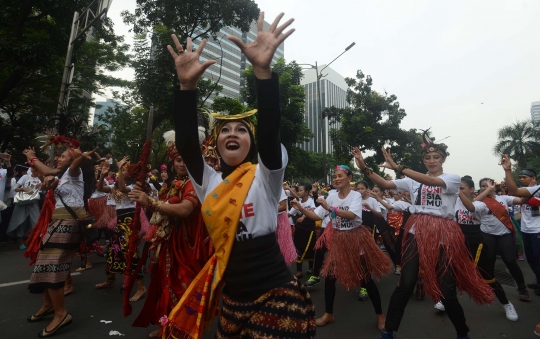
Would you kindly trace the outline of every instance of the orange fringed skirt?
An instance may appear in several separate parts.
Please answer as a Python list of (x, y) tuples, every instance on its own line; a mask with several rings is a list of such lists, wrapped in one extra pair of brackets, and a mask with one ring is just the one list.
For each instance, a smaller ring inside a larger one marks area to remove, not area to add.
[(391, 271), (392, 265), (389, 259), (376, 244), (370, 232), (366, 226), (361, 226), (355, 229), (347, 231), (334, 230), (330, 223), (317, 243), (316, 248), (324, 246), (328, 247), (328, 253), (321, 272), (323, 276), (332, 276), (346, 288), (356, 288), (369, 278), (373, 277), (379, 279)]
[[(451, 269), (458, 289), (463, 292), (467, 292), (472, 299), (479, 305), (492, 302), (494, 298), (491, 288), (485, 283), (470, 257), (465, 242), (464, 236), (459, 226), (454, 220), (423, 214), (413, 214), (407, 222), (403, 239), (403, 253), (407, 253), (407, 240), (411, 227), (414, 226), (414, 235), (417, 246), (417, 252), (419, 257), (420, 269), (423, 273), (425, 291), (435, 301), (442, 299), (442, 293), (439, 287), (441, 283), (439, 277), (443, 277), (446, 270)], [(441, 247), (446, 257), (442, 268), (437, 269)], [(408, 258), (402, 256), (402, 267), (407, 264)]]

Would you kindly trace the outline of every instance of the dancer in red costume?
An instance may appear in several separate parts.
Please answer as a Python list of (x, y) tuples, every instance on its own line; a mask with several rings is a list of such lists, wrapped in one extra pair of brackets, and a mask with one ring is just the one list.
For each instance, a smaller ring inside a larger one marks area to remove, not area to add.
[[(147, 297), (143, 309), (132, 326), (139, 327), (147, 327), (151, 324), (158, 324), (161, 317), (168, 315), (174, 306), (178, 302), (193, 279), (197, 275), (208, 259), (212, 251), (210, 241), (204, 225), (200, 210), (200, 203), (187, 172), (186, 167), (174, 144), (174, 130), (164, 134), (168, 145), (167, 152), (172, 164), (169, 168), (168, 180), (164, 182), (159, 192), (159, 199), (153, 199), (144, 192), (136, 189), (129, 193), (129, 198), (154, 211), (153, 215), (150, 221), (151, 225), (145, 239), (151, 243), (150, 247), (152, 267), (151, 280)], [(159, 337), (160, 329), (150, 333), (150, 337)]]

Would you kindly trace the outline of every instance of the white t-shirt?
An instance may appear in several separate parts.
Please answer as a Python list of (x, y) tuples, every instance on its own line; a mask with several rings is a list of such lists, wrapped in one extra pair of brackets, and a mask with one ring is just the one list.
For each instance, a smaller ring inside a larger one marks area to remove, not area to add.
[(5, 188), (7, 180), (7, 169), (0, 169), (0, 201), (3, 201), (4, 199)]
[[(524, 233), (540, 233), (540, 216), (538, 211), (533, 211), (532, 208), (529, 204), (521, 204), (521, 231)], [(536, 197), (540, 197), (540, 191), (536, 192), (540, 187), (540, 186), (534, 186), (532, 187), (527, 187), (527, 190)]]
[[(308, 198), (305, 202), (299, 201), (300, 205), (305, 209), (315, 208), (315, 205), (313, 199), (310, 197), (308, 197)], [(302, 213), (293, 207), (288, 211), (289, 215), (295, 216), (300, 214)]]
[(64, 205), (58, 196), (60, 195), (67, 206), (71, 207), (84, 207), (84, 187), (83, 174), (80, 169), (80, 174), (76, 177), (71, 177), (69, 174), (69, 168), (62, 176), (59, 181), (57, 188), (55, 189), (55, 193), (56, 201), (55, 208), (63, 208)]
[(33, 177), (29, 175), (23, 175), (19, 180), (16, 185), (17, 188), (28, 188), (32, 185), (36, 185), (41, 184), (41, 180), (37, 177)]
[[(288, 155), (284, 145), (281, 146), (282, 158), (282, 165), (281, 169), (271, 170), (265, 167), (260, 158), (255, 173), (255, 177), (244, 202), (237, 230), (236, 241), (243, 241), (262, 236), (275, 232), (277, 225), (277, 208), (283, 190), (282, 185), (285, 171), (288, 161)], [(199, 186), (190, 174), (197, 196), (206, 198), (223, 180), (220, 173), (217, 172), (205, 163), (204, 168), (202, 186)]]
[(458, 175), (450, 174), (443, 174), (437, 177), (441, 179), (446, 183), (446, 188), (435, 186), (430, 186), (424, 185), (409, 178), (394, 180), (393, 181), (397, 188), (397, 191), (407, 191), (410, 193), (412, 204), (408, 210), (413, 214), (426, 214), (447, 219), (454, 219), (454, 208), (459, 192), (461, 179)]
[[(97, 199), (107, 195), (107, 193), (105, 192), (100, 191), (96, 189), (93, 193), (90, 199)], [(107, 185), (107, 183), (104, 179), (102, 184)]]
[[(493, 235), (502, 235), (506, 234), (511, 233), (509, 229), (491, 212), (485, 203), (478, 201), (474, 201), (475, 210), (481, 217), (481, 231)], [(513, 201), (515, 197), (511, 196), (495, 196), (495, 198), (508, 212), (508, 206), (513, 206)]]
[[(130, 198), (123, 194), (120, 200), (121, 201), (115, 201), (117, 210), (122, 209), (135, 208), (136, 206), (136, 202), (131, 200)], [(134, 185), (127, 185), (129, 186), (125, 186), (131, 190), (133, 189)]]
[(393, 211), (398, 212), (403, 212), (410, 208), (411, 204), (405, 201), (401, 200), (397, 200), (390, 204), (393, 206)]
[[(288, 199), (288, 197), (285, 190), (282, 189), (282, 191), (279, 201), (278, 206), (279, 208), (279, 203), (281, 203), (283, 201)], [(278, 212), (278, 215), (282, 215), (281, 214), (286, 212), (286, 210), (284, 211)]]
[[(361, 194), (355, 191), (350, 191), (345, 199), (339, 199), (339, 193), (329, 195), (326, 199), (326, 203), (330, 206), (337, 207), (341, 210), (347, 210), (353, 212), (356, 216), (356, 218), (352, 220), (345, 219), (338, 216), (336, 218), (336, 224), (332, 226), (338, 230), (346, 231), (354, 229), (362, 225), (362, 198)], [(319, 205), (314, 211), (323, 221), (323, 225), (326, 217), (330, 215), (330, 212)]]
[[(362, 200), (362, 210), (368, 212), (374, 211), (381, 212), (380, 203), (375, 199), (371, 197), (366, 198), (368, 199)], [(366, 204), (371, 208), (371, 210), (367, 208), (367, 207), (363, 205)]]
[(382, 204), (378, 202), (377, 202), (382, 215), (384, 220), (387, 221), (388, 217), (388, 209)]
[(455, 219), (458, 224), (463, 225), (480, 225), (481, 223), (480, 221), (481, 217), (477, 211), (473, 212), (469, 211), (464, 205), (460, 198), (458, 198), (455, 207)]

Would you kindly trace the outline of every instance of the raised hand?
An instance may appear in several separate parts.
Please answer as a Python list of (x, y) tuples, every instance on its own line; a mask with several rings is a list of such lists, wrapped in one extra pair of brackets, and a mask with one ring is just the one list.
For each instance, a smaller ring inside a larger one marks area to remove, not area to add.
[(379, 165), (379, 167), (386, 168), (394, 170), (398, 170), (400, 168), (399, 167), (393, 160), (391, 156), (390, 151), (386, 150), (383, 146), (382, 151), (383, 155), (385, 159), (385, 161), (383, 164)]
[(92, 150), (87, 152), (82, 153), (82, 156), (88, 160), (91, 160), (93, 155), (97, 154), (96, 153), (96, 149), (97, 151), (98, 147), (96, 147)]
[(119, 171), (121, 171), (123, 166), (124, 166), (124, 165), (129, 159), (129, 157), (128, 156), (124, 156), (120, 161), (116, 161), (117, 166)]
[(367, 167), (365, 164), (363, 156), (361, 152), (358, 147), (353, 147), (352, 151), (351, 152), (353, 156), (355, 159), (356, 165), (362, 170), (363, 170)]
[(206, 39), (203, 39), (197, 50), (193, 52), (193, 46), (191, 38), (187, 38), (186, 49), (184, 50), (175, 34), (171, 35), (171, 36), (176, 48), (177, 53), (169, 44), (167, 48), (175, 62), (175, 66), (180, 84), (181, 90), (195, 90), (199, 81), (206, 69), (216, 62), (215, 60), (209, 60), (201, 64), (199, 60), (202, 52), (206, 44)]
[(294, 200), (291, 200), (290, 203), (291, 207), (296, 208), (294, 209), (299, 210), (303, 207), (301, 205), (298, 201)]
[(503, 154), (502, 157), (500, 164), (506, 172), (507, 171), (511, 171), (511, 163), (510, 159), (507, 154)]
[(295, 20), (291, 18), (278, 27), (279, 22), (284, 15), (284, 13), (279, 14), (269, 28), (268, 31), (264, 31), (263, 27), (264, 21), (264, 12), (261, 12), (258, 21), (258, 32), (255, 41), (250, 44), (245, 44), (240, 38), (233, 36), (229, 36), (228, 39), (239, 47), (243, 53), (253, 66), (255, 76), (259, 79), (271, 79), (271, 69), (270, 65), (275, 52), (279, 45), (289, 36), (295, 31), (291, 29), (281, 35), (284, 30)]
[(35, 152), (33, 147), (27, 147), (22, 153), (26, 156), (28, 160), (35, 157)]

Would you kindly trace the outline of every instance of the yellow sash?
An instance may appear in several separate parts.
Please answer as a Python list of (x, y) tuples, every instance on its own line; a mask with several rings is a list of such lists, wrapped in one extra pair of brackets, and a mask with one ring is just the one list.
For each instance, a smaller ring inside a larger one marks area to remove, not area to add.
[(220, 293), (224, 282), (222, 279), (225, 272), (234, 242), (243, 205), (255, 176), (256, 165), (249, 163), (244, 163), (236, 169), (206, 197), (201, 207), (202, 215), (215, 249), (215, 254), (210, 258), (205, 266), (192, 282), (178, 303), (171, 312), (168, 318), (161, 321), (164, 326), (163, 338), (184, 338), (195, 339), (202, 338), (204, 330), (210, 325), (217, 311)]

